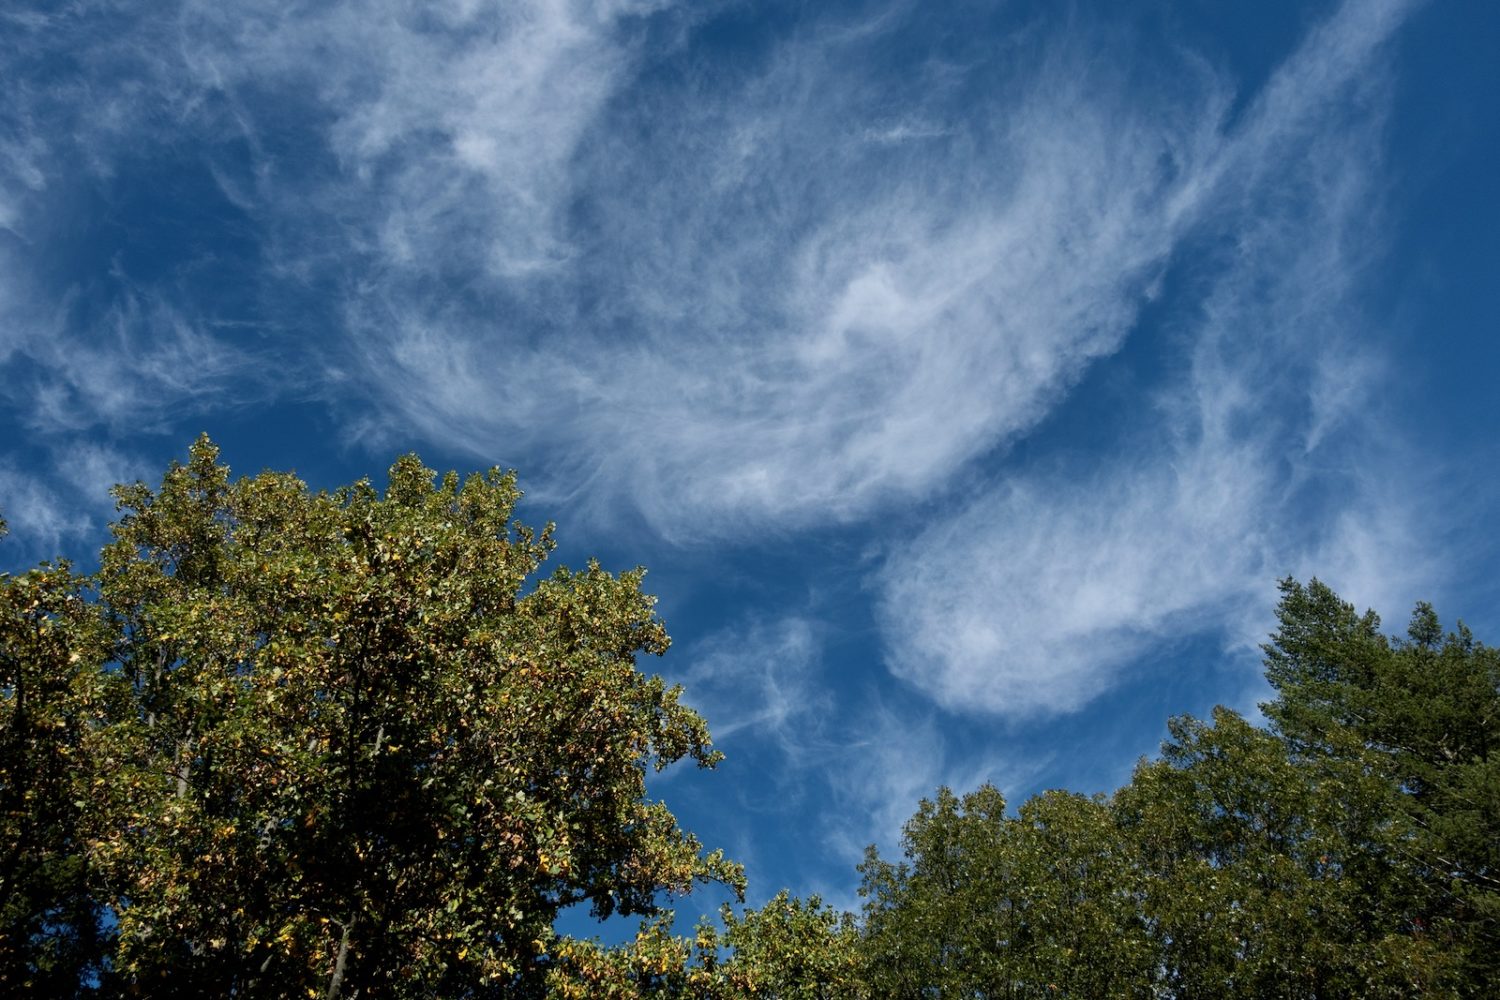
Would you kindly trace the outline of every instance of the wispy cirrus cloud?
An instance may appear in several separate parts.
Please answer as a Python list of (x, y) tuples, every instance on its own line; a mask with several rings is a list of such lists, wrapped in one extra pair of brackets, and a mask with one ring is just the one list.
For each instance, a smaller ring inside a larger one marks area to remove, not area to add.
[[(459, 309), (389, 299), (357, 312), (374, 374), (400, 419), (482, 451), (500, 441), (577, 458), (553, 484), (589, 481), (622, 489), (661, 530), (692, 537), (759, 525), (859, 518), (887, 500), (928, 495), (966, 462), (1038, 421), (1091, 361), (1116, 350), (1175, 245), (1228, 94), (1189, 66), (1193, 86), (1180, 96), (1164, 81), (1128, 98), (1120, 70), (1083, 44), (1045, 47), (1006, 69), (922, 65), (917, 81), (872, 78), (863, 68), (870, 33), (780, 45), (755, 70), (721, 80), (710, 102), (695, 90), (639, 88), (581, 141), (575, 169), (584, 177), (578, 211), (592, 221), (561, 290), (573, 293), (563, 321), (516, 351), (511, 330)], [(967, 87), (986, 91), (958, 121), (943, 104)], [(891, 135), (892, 105), (899, 109), (900, 136)]]
[(125, 296), (83, 325), (75, 324), (66, 300), (57, 315), (38, 322), (13, 348), (32, 362), (29, 376), (15, 378), (6, 394), (25, 396), (26, 420), (37, 430), (56, 433), (102, 427), (113, 430), (149, 431), (165, 427), (172, 417), (201, 407), (211, 397), (219, 407), (250, 405), (259, 392), (266, 393), (265, 376), (253, 354), (215, 336), (196, 321), (179, 313), (170, 302), (154, 294), (147, 299)]
[[(180, 421), (288, 399), (347, 394), (351, 357), (366, 357), (356, 325), (340, 331), (325, 320), (353, 311), (373, 277), (420, 298), (423, 285), (454, 280), (521, 284), (567, 260), (557, 221), (571, 183), (567, 167), (576, 139), (629, 61), (630, 46), (615, 36), (618, 23), (650, 15), (655, 2), (439, 3), (422, 8), (381, 0), (334, 9), (266, 2), (226, 7), (186, 0), (149, 13), (114, 3), (5, 14), (0, 72), (10, 83), (0, 123), (0, 395), (18, 422), (55, 448), (177, 427)], [(59, 510), (84, 511), (62, 481), (52, 484)]]
[[(1408, 5), (1352, 2), (1310, 37), (1230, 127), (1231, 88), (1190, 59), (1154, 80), (1129, 79), (1120, 53), (1085, 36), (1019, 48), (1010, 68), (927, 63), (895, 82), (866, 74), (864, 48), (903, 26), (899, 14), (865, 32), (818, 31), (778, 46), (755, 69), (715, 80), (711, 100), (697, 88), (635, 86), (581, 135), (574, 161), (578, 212), (590, 226), (574, 230), (576, 255), (550, 285), (504, 305), (548, 311), (517, 351), (513, 329), (458, 307), (375, 296), (352, 312), (370, 375), (393, 419), (485, 454), (502, 447), (557, 455), (546, 489), (592, 496), (602, 512), (626, 494), (663, 533), (688, 538), (740, 533), (747, 527), (861, 519), (886, 505), (939, 494), (973, 458), (1011, 442), (1048, 414), (1089, 366), (1120, 348), (1185, 240), (1231, 236), (1298, 171), (1311, 133), (1370, 112), (1365, 73)], [(956, 117), (950, 102), (978, 90)]]
[[(237, 125), (258, 143), (256, 162), (267, 182), (265, 210), (296, 247), (315, 256), (301, 265), (319, 267), (318, 250), (364, 262), (364, 271), (398, 282), (452, 278), (522, 282), (565, 265), (572, 255), (562, 221), (576, 181), (569, 168), (583, 133), (636, 63), (629, 27), (666, 5), (652, 0), (499, 3), (474, 0), (429, 5), (420, 10), (388, 0), (369, 1), (313, 11), (265, 1), (247, 9), (191, 2), (184, 6), (183, 68), (202, 89), (234, 99)], [(313, 150), (315, 169), (267, 140), (279, 125), (279, 107), (264, 103), (268, 95), (291, 100)], [(332, 246), (289, 232), (299, 220), (341, 223)]]
[[(224, 213), (230, 226), (212, 233), (188, 229), (179, 243), (150, 247), (151, 258), (131, 267), (147, 250), (130, 245), (113, 264), (123, 311), (131, 298), (170, 296), (178, 313), (213, 315), (214, 288), (193, 285), (191, 271), (223, 250), (198, 237), (247, 237), (256, 245), (246, 280), (306, 305), (306, 287), (357, 303), (373, 281), (419, 296), (425, 282), (477, 282), (497, 289), (559, 267), (571, 256), (560, 224), (574, 181), (568, 167), (579, 137), (631, 63), (632, 46), (620, 25), (645, 18), (661, 5), (651, 0), (602, 0), (596, 3), (438, 3), (418, 9), (386, 0), (319, 9), (262, 1), (229, 8), (186, 0), (142, 18), (113, 3), (10, 18), (18, 31), (0, 46), (0, 68), (17, 83), (0, 121), (0, 200), (6, 228), (50, 251), (81, 189), (99, 213), (164, 212), (152, 185), (196, 184), (206, 174), (234, 211)], [(26, 291), (39, 311), (59, 296), (44, 272), (11, 283), (12, 294)], [(311, 369), (343, 374), (335, 359), (347, 354), (336, 335), (310, 346)], [(308, 346), (302, 329), (283, 330), (285, 351)]]
[(128, 452), (106, 444), (79, 441), (54, 454), (48, 466), (23, 466), (7, 459), (0, 459), (0, 515), (7, 521), (11, 534), (0, 548), (0, 565), (27, 565), (40, 560), (58, 558), (81, 541), (87, 545), (97, 540), (115, 505), (108, 491), (112, 484), (134, 482), (150, 474), (141, 461)]
[[(4, 541), (5, 550), (0, 550), (6, 564), (12, 563), (15, 546), (20, 543), (26, 564), (35, 560), (55, 558), (59, 554), (63, 539), (71, 539), (88, 531), (92, 526), (89, 519), (60, 500), (58, 494), (43, 478), (16, 468), (11, 462), (0, 463), (0, 512), (12, 536)], [(19, 565), (24, 560), (13, 560)]]
[(826, 686), (819, 683), (823, 646), (816, 622), (799, 615), (775, 620), (757, 620), (710, 635), (693, 644), (683, 657), (689, 666), (681, 681), (687, 687), (689, 703), (709, 721), (715, 740), (721, 744), (748, 739), (770, 744), (792, 754), (821, 741), (819, 733), (831, 714), (832, 696)]
[(1017, 789), (1029, 788), (1050, 762), (1051, 752), (1023, 752), (991, 746), (978, 753), (958, 747), (938, 714), (929, 706), (907, 702), (875, 701), (863, 713), (829, 786), (835, 808), (826, 813), (824, 839), (828, 849), (848, 865), (862, 859), (865, 848), (873, 843), (887, 858), (898, 855), (901, 832), (921, 799), (932, 796), (940, 786), (965, 794), (988, 782), (1014, 797)]
[[(892, 68), (874, 57), (897, 34), (921, 29), (901, 4), (825, 14), (720, 66), (680, 50), (705, 12), (663, 2), (445, 3), (415, 11), (387, 0), (316, 9), (263, 1), (230, 9), (190, 0), (148, 23), (118, 10), (53, 15), (30, 41), (63, 40), (83, 54), (67, 86), (33, 94), (11, 124), (27, 137), (6, 147), (40, 179), (68, 153), (36, 128), (42, 111), (65, 109), (72, 139), (100, 174), (127, 168), (126, 136), (196, 137), (196, 157), (255, 231), (269, 296), (284, 290), (334, 328), (310, 341), (291, 330), (284, 342), (360, 433), (425, 436), (494, 461), (552, 455), (538, 484), (554, 495), (597, 496), (597, 513), (630, 501), (664, 532), (687, 538), (866, 516), (886, 503), (940, 493), (967, 462), (1019, 436), (1049, 412), (1090, 365), (1118, 349), (1185, 235), (1217, 213), (1226, 175), (1252, 186), (1266, 137), (1313, 110), (1384, 33), (1402, 5), (1358, 2), (1268, 89), (1252, 124), (1225, 135), (1232, 88), (1188, 56), (1148, 75), (1131, 64), (1116, 35), (1020, 30), (996, 53), (955, 51)], [(50, 165), (18, 151), (51, 148)], [(109, 83), (107, 100), (83, 99)]]
[(1272, 583), (1285, 574), (1321, 573), (1362, 601), (1379, 601), (1427, 573), (1412, 517), (1422, 484), (1396, 489), (1374, 470), (1389, 466), (1401, 446), (1370, 405), (1385, 364), (1363, 334), (1368, 318), (1355, 303), (1379, 244), (1379, 115), (1347, 112), (1381, 80), (1369, 61), (1394, 23), (1395, 5), (1350, 5), (1329, 25), (1314, 32), (1247, 112), (1241, 132), (1228, 138), (1212, 172), (1214, 224), (1233, 236), (1232, 249), (1206, 261), (1202, 301), (1177, 322), (1186, 365), (1152, 398), (1151, 419), (1102, 462), (1082, 455), (1010, 477), (894, 551), (883, 571), (883, 619), (891, 669), (950, 708), (1023, 717), (1078, 709), (1119, 681), (1121, 668), (1179, 634), (1220, 633), (1226, 643), (1252, 649), (1267, 625)]
[[(857, 862), (872, 841), (888, 854), (897, 850), (901, 831), (916, 802), (943, 784), (965, 792), (988, 780), (1012, 791), (1027, 787), (1048, 762), (1049, 754), (957, 746), (933, 705), (885, 697), (877, 685), (834, 674), (829, 665), (830, 628), (811, 616), (792, 614), (777, 618), (754, 616), (696, 641), (679, 654), (686, 671), (672, 677), (685, 685), (687, 701), (707, 718), (717, 744), (735, 766), (755, 778), (740, 778), (741, 807), (765, 816), (778, 817), (795, 838), (812, 838), (830, 861), (846, 867)], [(780, 884), (790, 872), (778, 871), (776, 853), (764, 843), (746, 835), (737, 855), (757, 859), (760, 872), (774, 871), (770, 884)], [(809, 821), (807, 802), (818, 803)]]
[[(694, 32), (718, 10), (664, 2), (360, 3), (331, 8), (259, 1), (230, 8), (189, 0), (148, 18), (123, 3), (35, 15), (1, 48), (7, 75), (30, 81), (0, 115), (0, 220), (18, 240), (46, 240), (79, 185), (117, 209), (163, 178), (211, 184), (242, 247), (217, 271), (186, 219), (149, 267), (124, 266), (92, 309), (52, 322), (65, 295), (41, 254), (0, 287), (37, 332), (5, 341), (12, 406), (50, 434), (72, 435), (293, 392), (327, 400), (350, 437), (427, 441), (528, 469), (537, 492), (601, 519), (632, 505), (664, 536), (693, 541), (879, 519), (928, 501), (936, 521), (913, 546), (897, 546), (882, 577), (887, 602), (908, 601), (938, 658), (919, 666), (910, 639), (888, 629), (892, 667), (943, 701), (1020, 712), (1073, 708), (1181, 616), (1224, 611), (1307, 553), (1369, 565), (1337, 538), (1400, 537), (1402, 497), (1381, 496), (1326, 462), (1357, 465), (1371, 430), (1358, 411), (1380, 362), (1348, 368), (1349, 300), (1377, 178), (1382, 49), (1412, 5), (1394, 0), (1350, 0), (1313, 32), (1241, 111), (1229, 79), (1188, 52), (1133, 60), (1131, 33), (1030, 22), (975, 47), (928, 35), (925, 14), (901, 3), (806, 13), (799, 27), (720, 51)], [(1156, 396), (1134, 460), (1021, 474), (954, 512), (947, 493), (1057, 410), (1083, 376), (1121, 348), (1153, 302), (1181, 332), (1186, 373)], [(959, 542), (1020, 568), (971, 573), (991, 594), (962, 593), (914, 552)], [(258, 339), (224, 334), (218, 300), (237, 268), (246, 271)], [(1039, 621), (1056, 679), (1040, 693), (1021, 653)], [(1186, 275), (1163, 305), (1164, 278)]]

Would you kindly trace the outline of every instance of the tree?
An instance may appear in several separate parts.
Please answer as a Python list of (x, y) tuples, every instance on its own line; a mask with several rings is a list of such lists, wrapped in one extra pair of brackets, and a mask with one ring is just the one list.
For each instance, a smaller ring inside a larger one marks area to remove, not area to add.
[(93, 793), (94, 773), (87, 748), (90, 731), (105, 709), (106, 682), (96, 671), (106, 646), (102, 627), (85, 600), (84, 583), (66, 564), (42, 566), (20, 576), (0, 575), (0, 796), (0, 994), (66, 996), (80, 989), (105, 952), (107, 943), (85, 849), (85, 808)]
[(717, 966), (724, 981), (733, 988), (726, 996), (775, 1000), (864, 1000), (872, 996), (862, 982), (856, 926), (851, 915), (825, 905), (816, 895), (803, 902), (783, 890), (758, 910), (750, 910), (738, 919), (727, 906), (721, 914), (726, 928), (719, 942), (731, 955)]
[(1263, 729), (1220, 707), (1210, 721), (1173, 719), (1159, 759), (1139, 764), (1131, 781), (1108, 800), (1052, 791), (1033, 798), (1009, 816), (1001, 793), (987, 786), (961, 798), (945, 790), (921, 805), (903, 833), (904, 861), (891, 864), (872, 850), (861, 869), (866, 907), (859, 945), (870, 991), (877, 996), (1262, 998), (1488, 997), (1500, 979), (1500, 657), (1461, 626), (1445, 637), (1430, 606), (1418, 604), (1406, 639), (1387, 639), (1373, 614), (1359, 615), (1322, 584), (1285, 582), (1277, 630), (1266, 650), (1267, 675), (1279, 696), (1264, 708), (1273, 725)]
[[(646, 793), (646, 771), (686, 759), (708, 768), (718, 761), (703, 721), (635, 660), (669, 644), (638, 570), (614, 576), (594, 564), (538, 578), (553, 537), (513, 521), (519, 495), (513, 474), (438, 477), (412, 456), (396, 461), (383, 494), (366, 482), (315, 495), (289, 474), (233, 479), (206, 438), (155, 489), (117, 487), (120, 515), (96, 575), (80, 577), (64, 562), (0, 578), (0, 989), (9, 995), (656, 998), (660, 1000), (857, 1000), (933, 997), (1487, 997), (1500, 977), (1500, 655), (1419, 603), (1404, 639), (1391, 638), (1320, 583), (1283, 582), (1278, 630), (1266, 647), (1269, 730), (1220, 707), (1209, 720), (1173, 719), (1162, 752), (1111, 798), (1047, 791), (1013, 811), (990, 785), (960, 797), (943, 788), (906, 824), (898, 863), (870, 851), (862, 867), (863, 920), (788, 894), (676, 937), (665, 899), (710, 880), (744, 891), (741, 869), (704, 848)], [(554, 935), (554, 917), (573, 905), (645, 919), (636, 939), (616, 948)]]
[(1410, 902), (1410, 918), (1467, 967), (1462, 979), (1484, 996), (1500, 978), (1500, 652), (1477, 642), (1462, 622), (1446, 636), (1431, 605), (1417, 604), (1404, 639), (1383, 636), (1374, 612), (1361, 614), (1316, 579), (1305, 586), (1291, 580), (1283, 581), (1278, 630), (1266, 647), (1267, 675), (1278, 695), (1263, 708), (1299, 759), (1311, 766), (1338, 767), (1378, 777), (1393, 834), (1380, 855), (1391, 866), (1418, 869), (1424, 891)]
[(803, 902), (783, 890), (758, 910), (751, 909), (738, 917), (728, 905), (721, 910), (722, 932), (705, 920), (691, 940), (671, 934), (671, 917), (645, 922), (633, 941), (607, 948), (591, 941), (561, 940), (548, 983), (551, 995), (568, 1000), (813, 1000), (869, 1000), (876, 995), (867, 990), (862, 976), (858, 933), (852, 916), (824, 905), (816, 895)]
[[(636, 669), (636, 655), (663, 653), (670, 641), (635, 570), (615, 577), (594, 564), (530, 582), (553, 545), (551, 525), (538, 532), (512, 521), (519, 494), (513, 474), (436, 477), (410, 455), (395, 462), (383, 496), (367, 482), (315, 495), (291, 475), (267, 473), (234, 481), (205, 437), (154, 491), (140, 484), (116, 489), (120, 510), (88, 609), (107, 641), (33, 650), (8, 634), (6, 652), (54, 689), (82, 671), (126, 696), (75, 733), (90, 764), (86, 816), (58, 819), (89, 828), (86, 850), (70, 839), (58, 849), (87, 866), (97, 897), (112, 911), (118, 947), (97, 974), (104, 986), (135, 996), (509, 996), (540, 992), (551, 957), (553, 918), (562, 907), (587, 904), (596, 915), (656, 913), (661, 893), (682, 893), (703, 879), (743, 886), (741, 870), (681, 830), (665, 806), (645, 798), (645, 772), (685, 758), (709, 768), (717, 759), (702, 719), (679, 703), (679, 691)], [(20, 716), (22, 687), (10, 684), (6, 711)]]
[(1140, 865), (1141, 914), (1151, 931), (1163, 993), (1176, 997), (1432, 997), (1452, 995), (1458, 973), (1440, 942), (1414, 929), (1412, 906), (1425, 892), (1420, 873), (1384, 850), (1401, 831), (1392, 825), (1381, 781), (1357, 768), (1317, 765), (1295, 758), (1281, 739), (1220, 707), (1209, 724), (1192, 718), (1173, 719), (1161, 759), (1141, 765), (1113, 802), (1117, 820)]
[(1141, 889), (1128, 842), (1120, 837), (1104, 800), (1051, 791), (1027, 801), (1015, 817), (1007, 817), (1005, 799), (988, 784), (961, 798), (944, 789), (921, 805), (903, 833), (904, 862), (887, 863), (872, 849), (861, 868), (866, 901), (863, 948), (868, 980), (873, 995), (896, 998), (941, 997), (1149, 997), (1154, 953), (1136, 906)]

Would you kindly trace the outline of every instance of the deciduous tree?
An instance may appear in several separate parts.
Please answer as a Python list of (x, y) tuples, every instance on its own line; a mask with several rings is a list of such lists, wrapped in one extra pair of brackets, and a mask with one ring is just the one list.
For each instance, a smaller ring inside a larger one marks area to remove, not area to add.
[(553, 995), (574, 1000), (850, 1000), (871, 1000), (882, 995), (867, 989), (860, 960), (858, 931), (851, 915), (833, 910), (816, 897), (803, 901), (783, 890), (759, 909), (749, 909), (739, 916), (727, 905), (721, 912), (722, 930), (706, 920), (698, 926), (692, 939), (672, 935), (670, 918), (646, 922), (632, 941), (609, 948), (590, 941), (561, 940), (548, 982)]
[(645, 797), (645, 771), (686, 758), (708, 767), (716, 761), (703, 720), (678, 702), (678, 691), (637, 669), (637, 656), (664, 652), (669, 640), (636, 571), (613, 576), (595, 564), (534, 579), (553, 539), (512, 520), (519, 494), (512, 474), (438, 477), (412, 456), (398, 460), (383, 494), (364, 481), (331, 494), (313, 493), (291, 475), (267, 473), (235, 481), (204, 438), (154, 491), (140, 484), (117, 489), (121, 512), (99, 570), (97, 610), (114, 643), (94, 671), (129, 686), (129, 702), (88, 734), (99, 783), (91, 799), (95, 834), (85, 858), (118, 925), (110, 976), (124, 991), (153, 996), (510, 996), (542, 989), (556, 913), (581, 903), (598, 915), (656, 913), (660, 893), (684, 893), (700, 879), (741, 885), (740, 870), (682, 830), (664, 806)]
[(66, 996), (80, 989), (104, 956), (108, 940), (86, 846), (88, 807), (99, 781), (90, 750), (90, 736), (107, 710), (108, 679), (97, 670), (108, 644), (101, 623), (86, 599), (86, 583), (65, 564), (44, 565), (19, 576), (0, 575), (0, 791), (0, 993), (10, 995)]

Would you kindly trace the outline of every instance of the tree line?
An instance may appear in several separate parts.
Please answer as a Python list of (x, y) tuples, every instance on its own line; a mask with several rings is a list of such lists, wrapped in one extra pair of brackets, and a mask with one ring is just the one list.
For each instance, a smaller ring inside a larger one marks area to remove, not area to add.
[[(719, 760), (704, 722), (636, 658), (665, 652), (669, 639), (637, 571), (611, 575), (596, 564), (540, 574), (553, 534), (515, 521), (515, 474), (438, 475), (410, 455), (395, 462), (383, 492), (364, 481), (328, 494), (276, 472), (234, 479), (206, 437), (153, 488), (117, 486), (118, 516), (94, 574), (58, 561), (0, 578), (0, 991), (8, 995), (194, 997), (958, 998), (1488, 997), (1500, 988), (1500, 657), (1460, 625), (1445, 633), (1433, 608), (1420, 603), (1400, 639), (1318, 582), (1285, 581), (1265, 664), (1274, 693), (1263, 728), (1222, 707), (1209, 720), (1173, 719), (1162, 751), (1110, 797), (1048, 791), (1014, 808), (991, 786), (920, 802), (894, 859), (871, 849), (858, 871), (863, 908), (854, 915), (782, 892), (760, 908), (726, 907), (719, 921), (675, 929), (671, 901), (705, 882), (745, 892), (742, 868), (702, 844), (646, 793), (646, 773), (686, 759), (709, 769)], [(557, 913), (571, 906), (643, 920), (635, 939), (616, 946), (556, 934)]]

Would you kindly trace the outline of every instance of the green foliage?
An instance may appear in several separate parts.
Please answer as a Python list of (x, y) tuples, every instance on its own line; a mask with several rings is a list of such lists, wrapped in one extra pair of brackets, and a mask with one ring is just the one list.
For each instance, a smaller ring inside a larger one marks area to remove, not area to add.
[(816, 895), (803, 902), (783, 891), (758, 910), (750, 910), (738, 919), (727, 906), (721, 915), (726, 928), (719, 942), (731, 956), (717, 966), (723, 979), (732, 989), (722, 996), (763, 998), (767, 1000), (857, 1000), (871, 996), (860, 978), (859, 940), (852, 916), (825, 906)]
[(101, 624), (85, 600), (84, 582), (65, 565), (43, 566), (18, 577), (0, 574), (0, 808), (0, 993), (65, 996), (77, 991), (102, 959), (107, 945), (86, 846), (88, 806), (102, 780), (91, 755), (91, 735), (108, 710), (108, 679), (97, 671), (108, 645)]
[[(860, 1000), (943, 997), (1214, 998), (1491, 997), (1500, 978), (1500, 655), (1419, 604), (1404, 638), (1394, 639), (1320, 583), (1283, 582), (1278, 630), (1266, 648), (1270, 730), (1219, 708), (1210, 720), (1172, 719), (1162, 752), (1111, 798), (1047, 791), (1011, 811), (995, 787), (923, 801), (905, 829), (899, 862), (870, 850), (862, 866), (863, 920), (786, 894), (678, 937), (659, 901), (710, 880), (744, 891), (741, 869), (703, 848), (645, 788), (646, 771), (681, 760), (716, 763), (704, 722), (635, 662), (670, 642), (636, 571), (611, 576), (595, 564), (538, 578), (553, 538), (513, 521), (519, 493), (512, 474), (437, 477), (412, 456), (397, 460), (383, 494), (365, 481), (326, 495), (278, 473), (233, 480), (206, 438), (155, 489), (118, 487), (120, 515), (96, 576), (80, 578), (65, 563), (0, 577), (0, 992), (11, 995), (658, 998), (662, 1000)], [(596, 916), (641, 915), (641, 932), (621, 947), (555, 936), (551, 926), (562, 907), (586, 904)]]
[(1376, 806), (1394, 833), (1375, 852), (1390, 867), (1413, 871), (1420, 879), (1421, 893), (1408, 897), (1409, 918), (1442, 943), (1445, 953), (1464, 965), (1463, 983), (1500, 983), (1500, 651), (1479, 644), (1462, 622), (1446, 636), (1431, 605), (1417, 604), (1404, 639), (1388, 639), (1378, 633), (1379, 621), (1371, 611), (1361, 616), (1316, 579), (1304, 587), (1292, 580), (1283, 582), (1278, 631), (1266, 648), (1268, 675), (1279, 696), (1263, 708), (1306, 767), (1337, 767), (1378, 778), (1383, 798)]
[(1453, 983), (1451, 962), (1432, 937), (1414, 932), (1410, 904), (1423, 890), (1417, 874), (1382, 849), (1402, 834), (1384, 809), (1382, 781), (1356, 768), (1309, 766), (1291, 756), (1282, 741), (1223, 708), (1215, 710), (1212, 725), (1189, 718), (1173, 720), (1161, 760), (1139, 766), (1132, 782), (1116, 795), (1114, 806), (1123, 836), (1135, 846), (1142, 873), (1141, 911), (1154, 937), (1162, 988), (1171, 996), (1314, 997), (1442, 996)]
[[(550, 526), (538, 533), (511, 520), (519, 494), (512, 474), (436, 478), (412, 456), (397, 461), (384, 496), (364, 481), (333, 494), (312, 494), (293, 476), (268, 473), (234, 481), (205, 438), (154, 492), (139, 484), (117, 489), (121, 513), (97, 577), (97, 601), (82, 604), (76, 580), (38, 576), (6, 583), (6, 819), (27, 825), (36, 858), (57, 858), (56, 870), (25, 865), (54, 908), (15, 907), (56, 946), (59, 910), (80, 878), (113, 911), (116, 940), (102, 985), (140, 996), (504, 996), (541, 989), (556, 912), (584, 902), (598, 915), (656, 913), (658, 897), (709, 880), (742, 886), (740, 870), (681, 830), (664, 805), (645, 799), (645, 770), (686, 758), (708, 767), (717, 762), (703, 720), (679, 703), (679, 692), (636, 670), (636, 655), (663, 652), (670, 641), (636, 572), (560, 569), (526, 589), (552, 545)], [(119, 690), (106, 712), (90, 684)], [(29, 772), (50, 785), (33, 795), (19, 777)], [(67, 603), (67, 613), (36, 602), (39, 594)]]
[(714, 957), (711, 937), (693, 943), (671, 933), (671, 916), (645, 922), (631, 943), (607, 948), (595, 942), (567, 938), (556, 942), (547, 981), (547, 995), (568, 1000), (630, 1000), (635, 997), (662, 1000), (710, 995), (703, 988)]
[(560, 941), (548, 984), (550, 995), (577, 1000), (601, 998), (659, 998), (663, 1000), (868, 1000), (873, 997), (861, 978), (858, 932), (851, 916), (831, 909), (814, 896), (805, 902), (783, 891), (761, 908), (737, 916), (727, 905), (722, 912), (723, 932), (705, 921), (691, 940), (672, 935), (670, 918), (645, 923), (633, 941), (619, 947), (605, 948), (594, 942)]
[(1004, 797), (989, 785), (959, 799), (944, 788), (934, 800), (924, 801), (904, 832), (905, 861), (895, 865), (881, 860), (872, 848), (863, 866), (867, 973), (874, 995), (895, 998), (939, 996), (1098, 997), (1147, 995), (1154, 954), (1135, 905), (1142, 886), (1129, 844), (1119, 837), (1105, 801), (1052, 791), (1028, 801), (1015, 817), (1007, 817)]
[(1373, 614), (1359, 615), (1316, 580), (1306, 587), (1284, 583), (1279, 630), (1266, 649), (1268, 676), (1280, 696), (1265, 708), (1276, 728), (1266, 732), (1221, 707), (1210, 722), (1174, 719), (1160, 760), (1140, 764), (1131, 782), (1108, 801), (1048, 791), (1008, 817), (1001, 794), (988, 786), (960, 799), (945, 790), (921, 806), (904, 831), (902, 863), (885, 862), (872, 850), (861, 870), (866, 904), (861, 951), (873, 994), (892, 997), (1487, 997), (1500, 979), (1500, 771), (1500, 658), (1461, 627), (1445, 637), (1430, 606), (1418, 605), (1406, 640), (1387, 640)]

